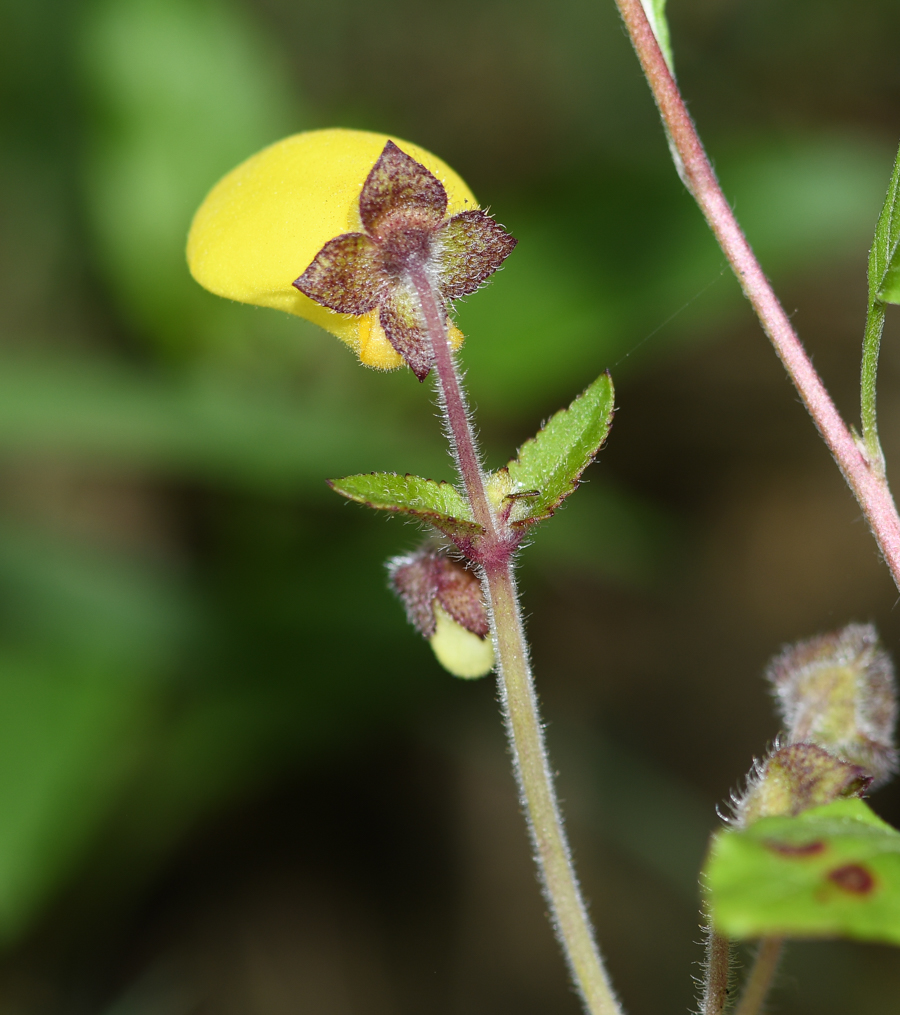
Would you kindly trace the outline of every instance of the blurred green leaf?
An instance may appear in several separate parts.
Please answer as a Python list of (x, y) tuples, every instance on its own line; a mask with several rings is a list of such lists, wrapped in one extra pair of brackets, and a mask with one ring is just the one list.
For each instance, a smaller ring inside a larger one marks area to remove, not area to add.
[(875, 235), (869, 258), (868, 277), (870, 302), (876, 300), (892, 304), (900, 303), (900, 150), (895, 159), (889, 187), (877, 222)]
[(624, 340), (617, 311), (617, 297), (602, 267), (575, 242), (562, 212), (555, 208), (546, 215), (524, 212), (509, 218), (508, 224), (520, 241), (515, 251), (488, 286), (458, 304), (456, 316), (468, 340), (462, 351), (473, 400), (481, 410), (496, 415), (515, 413), (544, 397), (571, 390), (574, 377), (593, 374), (599, 366), (610, 364)]
[(426, 646), (411, 635), (394, 603), (384, 594), (381, 562), (397, 540), (395, 531), (367, 522), (350, 529), (339, 511), (315, 514), (304, 524), (293, 504), (274, 500), (268, 516), (256, 507), (226, 546), (238, 559), (215, 569), (204, 588), (193, 582), (188, 593), (177, 576), (38, 532), (0, 528), (0, 814), (0, 945), (24, 934), (52, 896), (92, 850), (103, 855), (100, 890), (120, 895), (134, 889), (200, 817), (316, 751), (364, 735), (367, 729), (397, 721), (406, 707), (431, 686), (420, 677), (430, 664)]
[(535, 436), (522, 445), (517, 456), (489, 479), (489, 494), (499, 507), (501, 502), (510, 507), (509, 521), (512, 527), (520, 529), (550, 517), (566, 497), (574, 491), (583, 472), (592, 461), (606, 438), (611, 424), (614, 407), (614, 390), (609, 374), (603, 374), (566, 408), (556, 413)]
[(884, 194), (884, 146), (861, 137), (824, 134), (744, 140), (718, 155), (716, 161), (726, 194), (734, 203), (741, 222), (767, 268), (795, 270), (828, 263), (869, 242), (873, 210), (879, 206)]
[(84, 852), (135, 768), (140, 755), (153, 686), (108, 671), (74, 667), (60, 659), (18, 656), (0, 652), (0, 833), (0, 940), (10, 941), (24, 929)]
[(81, 63), (91, 117), (85, 176), (90, 217), (104, 270), (127, 318), (141, 332), (172, 350), (202, 342), (225, 343), (251, 319), (236, 316), (228, 304), (201, 290), (187, 273), (184, 251), (190, 221), (203, 196), (223, 174), (259, 149), (302, 125), (281, 56), (263, 37), (246, 11), (226, 0), (95, 0), (84, 7)]
[(273, 501), (266, 510), (242, 500), (204, 589), (209, 623), (202, 646), (205, 650), (188, 679), (176, 683), (138, 779), (130, 786), (115, 837), (108, 835), (102, 844), (126, 887), (158, 862), (201, 817), (321, 752), (345, 748), (407, 721), (410, 709), (446, 687), (426, 642), (408, 626), (394, 599), (385, 592), (383, 560), (397, 548), (398, 530), (369, 513), (353, 512), (354, 525), (336, 498), (328, 497), (335, 510), (299, 514), (293, 504)]
[(330, 487), (343, 496), (372, 508), (408, 514), (428, 523), (450, 536), (473, 537), (484, 530), (475, 522), (468, 502), (453, 485), (444, 481), (439, 482), (408, 474), (384, 473), (371, 473), (344, 477), (329, 481)]
[(165, 568), (145, 558), (95, 548), (51, 534), (36, 527), (24, 527), (5, 520), (0, 525), (0, 637), (5, 648), (23, 651), (40, 645), (40, 652), (53, 651), (70, 666), (122, 668), (132, 680), (155, 674), (163, 664), (169, 664), (199, 623), (199, 609), (176, 568)]
[(50, 456), (133, 472), (162, 471), (272, 490), (325, 489), (325, 476), (337, 470), (382, 466), (398, 459), (424, 471), (443, 459), (436, 439), (431, 441), (407, 420), (366, 405), (353, 390), (333, 390), (332, 385), (312, 385), (305, 391), (271, 381), (245, 382), (222, 371), (181, 375), (141, 373), (109, 362), (4, 358), (0, 366), (0, 454), (8, 458)]
[(804, 812), (796, 817), (764, 818), (741, 830), (727, 829), (716, 833), (704, 873), (715, 925), (724, 935), (739, 939), (767, 936), (814, 937), (838, 936), (900, 944), (900, 833), (877, 817), (862, 800), (842, 800)]
[(159, 678), (172, 665), (200, 624), (199, 611), (177, 574), (119, 554), (99, 551), (35, 529), (5, 523), (0, 528), (0, 815), (0, 941), (12, 941), (27, 928), (48, 899), (91, 846), (142, 759), (165, 685)]

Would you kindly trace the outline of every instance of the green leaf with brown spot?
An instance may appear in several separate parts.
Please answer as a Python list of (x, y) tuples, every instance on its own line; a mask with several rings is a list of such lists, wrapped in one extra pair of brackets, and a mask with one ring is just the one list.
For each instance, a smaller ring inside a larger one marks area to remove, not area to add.
[(606, 438), (612, 419), (614, 404), (614, 390), (610, 376), (605, 372), (567, 407), (558, 412), (547, 422), (535, 437), (527, 441), (519, 450), (517, 457), (488, 479), (488, 494), (497, 511), (509, 510), (509, 522), (514, 529), (520, 529), (550, 517), (566, 497), (574, 491), (583, 472), (590, 465)]
[(482, 527), (475, 521), (467, 501), (452, 484), (432, 480), (408, 474), (384, 473), (367, 473), (329, 480), (329, 485), (338, 493), (349, 499), (376, 509), (408, 514), (428, 523), (453, 538), (471, 539), (482, 533)]
[(780, 936), (804, 938), (841, 937), (900, 944), (900, 833), (877, 817), (863, 801), (854, 798), (811, 809), (795, 817), (764, 818), (741, 830), (727, 829), (715, 834), (704, 873), (714, 925), (719, 932), (734, 939)]

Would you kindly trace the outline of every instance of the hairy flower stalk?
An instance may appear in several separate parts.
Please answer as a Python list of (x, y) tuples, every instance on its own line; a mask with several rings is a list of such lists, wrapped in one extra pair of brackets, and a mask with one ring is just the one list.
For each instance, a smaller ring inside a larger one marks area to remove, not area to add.
[(516, 543), (498, 531), (487, 497), (473, 433), (446, 332), (435, 312), (435, 300), (423, 271), (413, 273), (428, 326), (447, 424), (452, 432), (457, 461), (476, 518), (486, 526), (479, 556), (491, 611), (501, 699), (518, 781), (544, 889), (558, 937), (587, 1010), (594, 1015), (613, 1015), (621, 1010), (612, 991), (577, 882), (550, 772), (512, 566), (512, 558)]
[(479, 287), (513, 249), (516, 241), (481, 210), (468, 210), (446, 218), (447, 194), (435, 176), (389, 141), (363, 185), (358, 207), (364, 232), (344, 234), (329, 241), (293, 285), (304, 295), (339, 313), (359, 315), (376, 312), (388, 341), (422, 381), (434, 369), (446, 427), (477, 534), (456, 543), (481, 576), (489, 611), (502, 702), (515, 768), (544, 889), (558, 937), (587, 1011), (593, 1015), (618, 1015), (620, 1009), (608, 981), (576, 879), (549, 768), (513, 572), (513, 557), (523, 535), (510, 524), (510, 505), (504, 511), (492, 507), (463, 390), (453, 357), (449, 303)]

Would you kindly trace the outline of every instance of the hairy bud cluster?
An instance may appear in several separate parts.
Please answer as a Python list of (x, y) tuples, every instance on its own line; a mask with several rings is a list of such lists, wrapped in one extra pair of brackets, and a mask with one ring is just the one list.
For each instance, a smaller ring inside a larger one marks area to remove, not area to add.
[(767, 674), (788, 732), (764, 760), (756, 764), (749, 777), (746, 792), (734, 800), (736, 821), (743, 826), (766, 816), (795, 815), (810, 807), (823, 805), (841, 797), (860, 795), (886, 781), (897, 769), (897, 751), (892, 737), (898, 711), (892, 661), (880, 646), (873, 625), (856, 625), (788, 647), (769, 664)]
[(897, 752), (893, 738), (898, 709), (892, 660), (881, 647), (874, 626), (853, 624), (835, 633), (821, 636), (788, 648), (772, 661), (767, 672), (791, 741), (814, 743), (846, 761), (863, 767), (872, 775), (874, 786), (885, 782), (897, 770)]

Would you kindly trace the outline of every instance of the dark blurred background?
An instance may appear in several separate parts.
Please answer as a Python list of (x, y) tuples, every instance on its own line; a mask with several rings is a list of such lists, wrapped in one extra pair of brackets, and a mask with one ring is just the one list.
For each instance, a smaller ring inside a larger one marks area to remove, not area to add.
[[(617, 985), (632, 1014), (687, 1011), (700, 956), (696, 875), (720, 804), (779, 729), (760, 672), (780, 645), (855, 621), (875, 620), (891, 651), (900, 643), (896, 592), (851, 498), (671, 166), (655, 112), (610, 0), (380, 0), (5, 0), (0, 15), (0, 936), (0, 1010), (6, 1015), (528, 1015), (579, 1011), (543, 914), (490, 681), (466, 685), (441, 671), (385, 587), (384, 559), (417, 544), (416, 530), (337, 501), (324, 477), (383, 467), (450, 478), (430, 395), (409, 375), (365, 372), (335, 339), (298, 320), (214, 299), (188, 278), (182, 248), (192, 212), (216, 178), (263, 145), (300, 129), (340, 125), (383, 131), (427, 146), (455, 166), (521, 242), (505, 271), (459, 310), (471, 389), (492, 466), (604, 368), (613, 369), (619, 408), (611, 438), (583, 488), (524, 552), (520, 571), (551, 747), (581, 874)], [(900, 8), (894, 0), (672, 0), (670, 15), (678, 74), (729, 196), (842, 410), (855, 419), (867, 249), (900, 133)], [(789, 1015), (896, 1014), (900, 972), (896, 950), (840, 942), (792, 945), (772, 1009)], [(882, 427), (889, 463), (900, 462), (900, 315), (889, 315), (881, 382)], [(898, 786), (874, 797), (876, 811), (900, 824)]]

